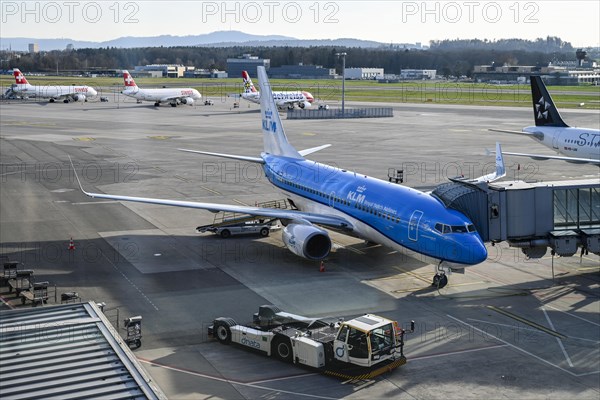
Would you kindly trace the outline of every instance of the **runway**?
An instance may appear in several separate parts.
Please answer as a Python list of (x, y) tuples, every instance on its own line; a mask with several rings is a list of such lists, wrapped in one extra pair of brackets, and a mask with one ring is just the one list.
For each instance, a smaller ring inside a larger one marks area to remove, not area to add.
[[(213, 213), (198, 210), (91, 199), (80, 193), (68, 160), (71, 156), (87, 190), (126, 195), (221, 203), (249, 204), (282, 198), (255, 165), (176, 151), (180, 148), (257, 156), (263, 147), (258, 106), (244, 102), (235, 110), (232, 99), (226, 98), (212, 106), (153, 107), (152, 103), (116, 102), (63, 104), (0, 102), (1, 168), (0, 214), (1, 254), (23, 262), (39, 278), (56, 284), (59, 292), (77, 291), (83, 299), (106, 303), (109, 318), (143, 315), (143, 345), (135, 352), (155, 382), (173, 399), (222, 398), (361, 398), (474, 398), (495, 397), (596, 399), (600, 391), (600, 257), (591, 254), (581, 257), (529, 260), (518, 250), (502, 245), (488, 246), (488, 261), (451, 276), (449, 286), (438, 291), (431, 288), (432, 260), (408, 252), (402, 253), (333, 233), (334, 249), (322, 274), (317, 263), (300, 259), (284, 248), (278, 231), (267, 238), (251, 236), (227, 239), (195, 232), (195, 227), (213, 222)], [(491, 172), (495, 161), (484, 152), (500, 141), (505, 151), (553, 153), (528, 138), (489, 132), (488, 128), (519, 130), (533, 123), (531, 107), (520, 108), (421, 104), (394, 104), (393, 119), (282, 121), (291, 142), (298, 150), (329, 143), (333, 145), (309, 158), (387, 180), (389, 168), (405, 169), (405, 185), (425, 190), (459, 175), (476, 177)], [(344, 382), (231, 346), (223, 346), (207, 339), (206, 328), (220, 315), (248, 322), (261, 304), (274, 304), (289, 312), (311, 316), (342, 316), (348, 318), (368, 312), (384, 315), (406, 326), (414, 319), (418, 327), (405, 344), (408, 364), (371, 382)], [(506, 157), (509, 179), (548, 181), (598, 177), (599, 168), (552, 161), (543, 162)], [(569, 125), (600, 128), (599, 111), (565, 110), (560, 112)], [(18, 300), (2, 288), (2, 309), (17, 306)], [(75, 251), (67, 250), (71, 236), (75, 243)]]

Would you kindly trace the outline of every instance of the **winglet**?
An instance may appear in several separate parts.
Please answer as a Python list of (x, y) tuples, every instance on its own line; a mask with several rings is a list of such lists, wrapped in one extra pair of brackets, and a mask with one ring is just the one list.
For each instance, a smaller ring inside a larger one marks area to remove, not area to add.
[(76, 179), (79, 187), (80, 189), (84, 194), (89, 196), (94, 197), (94, 196), (84, 190), (81, 182), (79, 178), (77, 173), (70, 155), (68, 155), (69, 160)]
[[(502, 153), (501, 146), (499, 142), (496, 143), (495, 167), (495, 171), (492, 173), (484, 175), (474, 179), (460, 178), (450, 178), (451, 181), (468, 183), (469, 184), (489, 183), (493, 182), (502, 178), (506, 175), (506, 170)], [(486, 155), (490, 155), (493, 153), (486, 148)]]

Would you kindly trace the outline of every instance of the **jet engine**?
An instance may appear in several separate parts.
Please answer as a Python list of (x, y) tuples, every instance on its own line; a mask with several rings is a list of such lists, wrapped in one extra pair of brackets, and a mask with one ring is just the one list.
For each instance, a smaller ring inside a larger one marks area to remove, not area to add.
[(311, 106), (311, 103), (310, 103), (306, 101), (304, 102), (302, 102), (298, 103), (298, 106), (302, 109), (307, 108)]
[(293, 253), (304, 258), (311, 260), (321, 260), (328, 256), (331, 249), (331, 240), (326, 231), (309, 224), (288, 224), (283, 230), (282, 239), (287, 248)]
[(185, 97), (180, 100), (182, 104), (191, 105), (195, 104), (194, 103), (194, 99), (190, 97)]
[(79, 102), (85, 102), (86, 100), (86, 96), (83, 94), (80, 93), (78, 94), (73, 95), (73, 100)]

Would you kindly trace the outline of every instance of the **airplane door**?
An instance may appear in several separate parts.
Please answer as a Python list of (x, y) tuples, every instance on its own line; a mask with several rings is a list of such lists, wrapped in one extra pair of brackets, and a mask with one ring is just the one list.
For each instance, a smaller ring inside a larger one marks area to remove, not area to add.
[(335, 208), (335, 200), (336, 196), (335, 191), (331, 191), (329, 197), (329, 205), (331, 208)]
[(560, 146), (559, 146), (560, 132), (553, 136), (553, 148), (557, 150), (558, 150)]
[(418, 239), (418, 226), (421, 218), (423, 214), (423, 212), (419, 210), (415, 210), (412, 214), (409, 222), (408, 229), (408, 238), (413, 241), (417, 241)]

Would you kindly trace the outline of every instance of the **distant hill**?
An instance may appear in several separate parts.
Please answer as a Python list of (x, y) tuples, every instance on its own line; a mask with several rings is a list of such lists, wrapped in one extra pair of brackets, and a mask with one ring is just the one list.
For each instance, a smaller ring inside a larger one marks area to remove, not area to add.
[[(306, 40), (280, 35), (257, 35), (249, 34), (239, 31), (218, 31), (207, 34), (182, 36), (164, 35), (149, 37), (138, 37), (128, 36), (102, 42), (82, 41), (69, 38), (62, 38), (48, 39), (17, 37), (11, 38), (0, 38), (0, 49), (5, 50), (9, 48), (19, 51), (27, 51), (29, 43), (38, 43), (41, 51), (63, 50), (71, 43), (76, 49), (89, 48), (104, 48), (108, 47), (127, 48), (198, 46), (217, 47), (254, 46), (281, 47), (285, 46), (296, 47), (327, 46), (373, 48), (390, 45), (379, 42), (349, 38), (310, 40)], [(401, 44), (400, 47), (415, 48), (414, 44)]]
[(68, 44), (72, 44), (76, 48), (97, 48), (106, 47), (129, 48), (149, 47), (202, 46), (217, 43), (228, 43), (233, 46), (237, 43), (253, 42), (262, 43), (266, 41), (293, 41), (298, 39), (280, 35), (255, 35), (237, 31), (218, 31), (207, 34), (182, 36), (165, 35), (150, 37), (123, 37), (103, 42), (81, 41), (69, 38), (62, 38), (48, 39), (17, 37), (11, 38), (4, 37), (0, 38), (0, 49), (5, 50), (10, 47), (12, 50), (23, 51), (28, 51), (28, 43), (38, 43), (41, 51), (60, 50), (64, 50)]
[[(252, 46), (297, 47), (328, 46), (349, 47), (372, 48), (376, 48), (386, 46), (384, 43), (373, 41), (348, 38), (332, 39), (320, 39), (314, 40), (287, 38), (289, 39), (259, 40), (253, 40), (242, 42), (226, 42), (226, 41), (207, 44), (208, 47), (223, 47), (246, 46)], [(406, 47), (416, 47), (412, 43)]]

